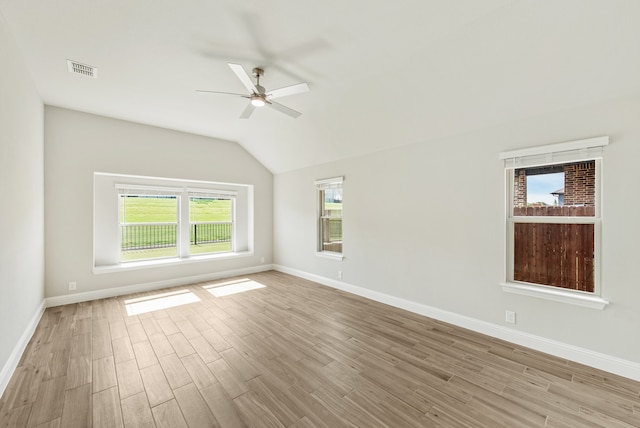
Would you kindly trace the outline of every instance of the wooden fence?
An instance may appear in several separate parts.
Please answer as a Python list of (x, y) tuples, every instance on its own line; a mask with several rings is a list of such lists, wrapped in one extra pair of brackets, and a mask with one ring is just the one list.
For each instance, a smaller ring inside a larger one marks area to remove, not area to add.
[[(594, 224), (517, 223), (517, 218), (514, 227), (514, 280), (559, 287), (590, 292), (594, 292)], [(570, 216), (582, 217), (595, 215), (595, 208), (591, 206), (546, 206), (541, 207), (514, 207), (514, 216), (559, 216), (563, 217)]]
[(569, 224), (515, 223), (514, 228), (514, 280), (559, 287), (590, 292), (594, 292), (594, 224)]
[(586, 217), (595, 215), (595, 206), (528, 206), (526, 207), (514, 207), (513, 216), (569, 216)]

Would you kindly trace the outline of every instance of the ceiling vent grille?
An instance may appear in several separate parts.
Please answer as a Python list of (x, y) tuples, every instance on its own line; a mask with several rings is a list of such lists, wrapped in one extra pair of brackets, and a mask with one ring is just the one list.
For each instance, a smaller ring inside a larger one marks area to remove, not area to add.
[(68, 71), (72, 73), (81, 75), (86, 77), (97, 78), (97, 69), (96, 67), (84, 64), (71, 60), (67, 60)]

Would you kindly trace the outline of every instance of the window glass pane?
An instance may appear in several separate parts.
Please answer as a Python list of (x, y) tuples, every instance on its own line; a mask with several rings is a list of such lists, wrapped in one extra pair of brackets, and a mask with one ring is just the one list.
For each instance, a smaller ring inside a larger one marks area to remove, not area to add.
[(514, 169), (514, 183), (513, 216), (595, 216), (595, 161), (588, 161), (518, 169)]
[(536, 223), (514, 223), (514, 280), (589, 292), (594, 292), (594, 224), (558, 224)]
[(190, 254), (200, 254), (229, 252), (233, 251), (232, 239), (233, 227), (233, 199), (228, 199), (201, 197), (197, 197), (191, 196), (189, 200), (190, 224)]
[(333, 188), (320, 191), (321, 205), (320, 233), (321, 239), (321, 250), (339, 253), (342, 253), (342, 188)]
[(132, 195), (120, 195), (121, 259), (127, 261), (177, 256), (177, 211), (178, 204), (176, 196), (164, 196)]

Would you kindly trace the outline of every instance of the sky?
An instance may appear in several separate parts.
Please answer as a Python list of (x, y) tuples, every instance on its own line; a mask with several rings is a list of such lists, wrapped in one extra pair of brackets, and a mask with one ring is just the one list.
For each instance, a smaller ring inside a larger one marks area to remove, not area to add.
[(544, 202), (550, 205), (554, 204), (554, 198), (550, 193), (564, 187), (564, 173), (554, 173), (552, 174), (544, 174), (527, 176), (527, 203)]

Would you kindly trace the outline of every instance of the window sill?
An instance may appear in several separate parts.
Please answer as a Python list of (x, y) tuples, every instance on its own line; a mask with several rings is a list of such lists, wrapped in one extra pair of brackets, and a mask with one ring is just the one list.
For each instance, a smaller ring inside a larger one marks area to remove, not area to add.
[(325, 251), (316, 251), (316, 256), (340, 261), (344, 260), (344, 256), (340, 253), (331, 252)]
[(218, 254), (197, 255), (186, 258), (180, 258), (176, 257), (160, 259), (126, 262), (113, 265), (94, 266), (92, 270), (94, 274), (99, 274), (135, 270), (169, 266), (173, 266), (194, 263), (206, 262), (216, 260), (253, 256), (253, 251), (247, 251), (245, 252), (237, 252)]
[(591, 295), (580, 292), (574, 292), (550, 287), (530, 285), (522, 283), (507, 282), (501, 284), (504, 291), (517, 294), (545, 299), (565, 303), (602, 310), (610, 303), (599, 296)]

